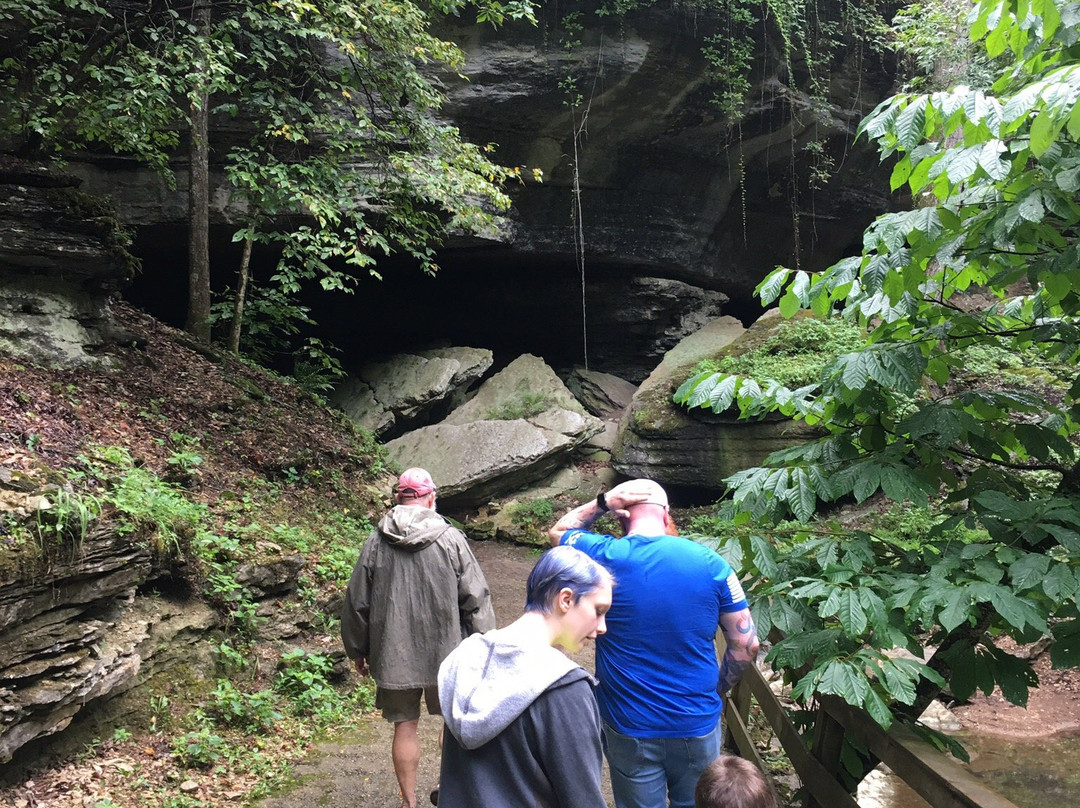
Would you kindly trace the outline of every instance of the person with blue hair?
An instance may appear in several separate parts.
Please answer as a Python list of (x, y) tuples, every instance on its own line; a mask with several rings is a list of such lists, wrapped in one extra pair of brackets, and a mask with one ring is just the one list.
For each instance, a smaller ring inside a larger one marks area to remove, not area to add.
[(444, 808), (607, 808), (601, 787), (602, 754), (600, 717), (594, 695), (595, 679), (562, 651), (575, 652), (606, 631), (605, 616), (612, 602), (613, 577), (604, 567), (573, 547), (557, 547), (544, 552), (528, 577), (525, 613), (509, 626), (466, 638), (442, 663), (437, 683), (445, 726), (438, 805)]

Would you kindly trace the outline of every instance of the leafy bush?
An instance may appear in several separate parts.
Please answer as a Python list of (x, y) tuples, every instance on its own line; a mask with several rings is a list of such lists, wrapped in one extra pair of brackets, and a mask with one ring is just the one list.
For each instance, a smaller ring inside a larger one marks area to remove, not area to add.
[(510, 516), (514, 523), (530, 528), (546, 527), (553, 521), (554, 505), (550, 499), (538, 499), (528, 502), (516, 503), (512, 506)]
[(313, 653), (297, 648), (283, 654), (278, 665), (279, 671), (273, 687), (288, 698), (298, 714), (313, 714), (324, 717), (339, 710), (342, 705), (342, 699), (327, 679), (333, 668), (331, 660), (324, 654)]
[(47, 534), (52, 533), (58, 541), (71, 534), (80, 543), (85, 537), (90, 524), (102, 511), (102, 501), (87, 492), (79, 493), (60, 488), (53, 493), (51, 507), (39, 509), (35, 512), (36, 518), (37, 535), (41, 540)]
[(359, 548), (351, 546), (339, 546), (332, 548), (320, 556), (314, 566), (314, 573), (319, 580), (327, 582), (346, 583), (350, 578), (359, 554)]
[(245, 693), (239, 690), (228, 679), (219, 679), (210, 701), (204, 709), (207, 716), (220, 725), (241, 728), (250, 731), (269, 729), (281, 718), (281, 714), (275, 709), (275, 695), (269, 691), (259, 691), (255, 693)]
[(102, 499), (115, 508), (121, 517), (117, 530), (120, 534), (145, 531), (156, 537), (160, 548), (170, 548), (177, 553), (188, 546), (208, 513), (206, 506), (189, 499), (183, 491), (163, 480), (150, 470), (136, 465), (128, 451), (119, 447), (100, 447), (89, 455), (80, 456), (89, 472), (103, 481), (109, 487)]
[(1038, 383), (1059, 387), (1068, 387), (1072, 380), (1073, 370), (1072, 366), (1051, 362), (1034, 350), (1012, 350), (984, 343), (976, 343), (958, 350), (952, 355), (957, 362), (956, 378), (975, 380), (993, 379), (997, 384), (1009, 384), (1028, 387)]
[(209, 729), (204, 728), (173, 739), (172, 746), (173, 753), (181, 765), (190, 768), (209, 769), (219, 761), (228, 748), (226, 740)]
[(235, 647), (227, 641), (222, 641), (214, 650), (220, 667), (224, 672), (235, 673), (242, 672), (248, 668), (249, 664), (248, 656)]
[(868, 517), (865, 530), (887, 543), (906, 550), (919, 550), (931, 540), (953, 539), (965, 544), (989, 539), (985, 530), (970, 528), (963, 525), (951, 526), (943, 531), (942, 526), (949, 517), (928, 507), (919, 507), (906, 503), (893, 503), (885, 512)]

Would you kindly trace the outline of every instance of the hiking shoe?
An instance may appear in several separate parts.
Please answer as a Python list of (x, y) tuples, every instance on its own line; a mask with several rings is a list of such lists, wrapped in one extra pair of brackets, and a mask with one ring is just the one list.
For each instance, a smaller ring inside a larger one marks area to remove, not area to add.
[(437, 785), (430, 793), (429, 797), (430, 801), (433, 806), (438, 806), (439, 791), (439, 787)]

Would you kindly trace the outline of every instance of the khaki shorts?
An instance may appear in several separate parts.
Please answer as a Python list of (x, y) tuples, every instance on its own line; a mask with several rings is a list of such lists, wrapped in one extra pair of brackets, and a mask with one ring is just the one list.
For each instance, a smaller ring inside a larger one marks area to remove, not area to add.
[(380, 688), (376, 689), (375, 707), (381, 710), (385, 720), (392, 723), (397, 723), (418, 720), (420, 716), (420, 699), (422, 693), (426, 703), (428, 714), (435, 716), (441, 716), (441, 710), (437, 686), (426, 688), (419, 688), (399, 690), (393, 690)]

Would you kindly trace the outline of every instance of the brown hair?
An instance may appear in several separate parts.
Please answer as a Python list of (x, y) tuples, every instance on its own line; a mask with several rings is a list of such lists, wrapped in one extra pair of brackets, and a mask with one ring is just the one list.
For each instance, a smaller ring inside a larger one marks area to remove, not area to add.
[(698, 781), (695, 791), (695, 808), (778, 808), (775, 796), (763, 773), (751, 762), (738, 756), (726, 754), (713, 761), (704, 771)]

